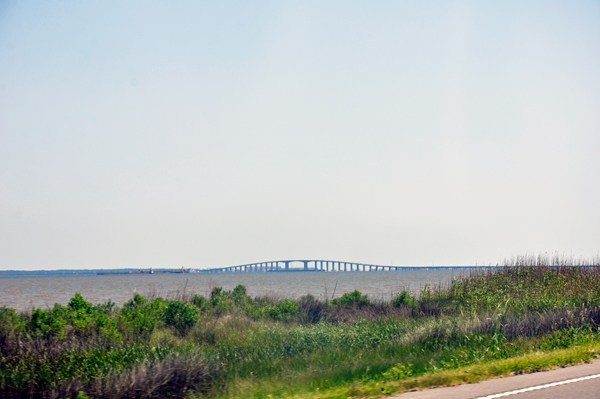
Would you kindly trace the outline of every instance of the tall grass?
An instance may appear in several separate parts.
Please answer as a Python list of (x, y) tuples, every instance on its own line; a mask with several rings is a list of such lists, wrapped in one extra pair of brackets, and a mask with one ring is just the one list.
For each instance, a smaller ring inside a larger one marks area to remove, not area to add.
[(56, 305), (50, 309), (35, 309), (30, 313), (18, 313), (11, 309), (0, 308), (0, 398), (74, 398), (82, 392), (93, 398), (173, 398), (194, 395), (214, 397), (284, 397), (296, 392), (335, 389), (360, 381), (385, 381), (405, 378), (523, 355), (531, 352), (554, 350), (599, 340), (600, 310), (600, 262), (542, 255), (537, 257), (519, 257), (506, 261), (503, 266), (462, 276), (446, 286), (426, 287), (416, 298), (404, 290), (391, 301), (374, 301), (357, 291), (323, 303), (308, 295), (296, 301), (270, 297), (250, 298), (242, 285), (229, 292), (215, 286), (207, 296), (190, 293), (183, 289), (165, 299), (157, 292), (144, 297), (137, 295), (121, 308), (109, 303), (92, 305), (77, 293), (67, 306)]

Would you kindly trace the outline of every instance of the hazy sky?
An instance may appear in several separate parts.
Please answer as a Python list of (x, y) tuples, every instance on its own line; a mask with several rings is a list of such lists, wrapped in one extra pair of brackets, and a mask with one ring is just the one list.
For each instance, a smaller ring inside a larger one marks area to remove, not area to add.
[(466, 265), (497, 262), (516, 254), (560, 251), (578, 256), (594, 257), (600, 249), (600, 3), (596, 1), (541, 1), (246, 2), (0, 1), (0, 269), (159, 267), (214, 267), (281, 259), (326, 259), (398, 265)]

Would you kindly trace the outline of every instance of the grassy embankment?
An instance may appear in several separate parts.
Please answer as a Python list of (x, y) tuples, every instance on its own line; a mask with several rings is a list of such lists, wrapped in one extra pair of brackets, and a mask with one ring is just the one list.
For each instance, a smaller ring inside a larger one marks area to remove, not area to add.
[(297, 301), (249, 297), (241, 285), (229, 293), (215, 287), (209, 298), (197, 295), (177, 299), (147, 298), (137, 295), (120, 309), (110, 302), (94, 306), (77, 294), (68, 305), (19, 314), (12, 309), (0, 308), (0, 397), (12, 398), (23, 397), (180, 397), (184, 396), (237, 398), (312, 397), (342, 398), (383, 395), (418, 388), (452, 384), (576, 363), (593, 358), (600, 347), (600, 261), (590, 268), (577, 267), (576, 262), (557, 259), (523, 257), (496, 271), (477, 274), (455, 281), (447, 287), (426, 288), (417, 299), (402, 291), (392, 302), (371, 302), (357, 291), (328, 302), (321, 302), (308, 295)]

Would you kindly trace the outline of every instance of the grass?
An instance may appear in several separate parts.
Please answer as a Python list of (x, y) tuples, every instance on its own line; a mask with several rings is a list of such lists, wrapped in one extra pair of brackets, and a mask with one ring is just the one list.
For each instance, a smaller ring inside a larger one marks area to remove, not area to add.
[(426, 287), (416, 298), (403, 291), (390, 302), (374, 302), (356, 290), (330, 302), (321, 302), (308, 295), (297, 301), (264, 297), (250, 298), (242, 285), (229, 292), (216, 286), (209, 297), (190, 295), (176, 299), (136, 296), (121, 308), (109, 302), (97, 305), (90, 304), (77, 293), (67, 306), (56, 305), (51, 309), (34, 309), (29, 313), (19, 313), (7, 308), (0, 308), (0, 396), (8, 398), (82, 398), (165, 398), (169, 397), (228, 398), (324, 397), (335, 398), (379, 396), (408, 390), (470, 382), (521, 372), (534, 371), (591, 360), (600, 346), (600, 261), (588, 262), (540, 256), (515, 258), (506, 262), (506, 267), (464, 276), (443, 287)]
[[(588, 362), (597, 357), (597, 352), (600, 345), (582, 345), (567, 349), (553, 351), (549, 353), (539, 352), (506, 359), (441, 371), (433, 372), (417, 377), (410, 377), (405, 374), (400, 374), (398, 379), (394, 381), (383, 380), (370, 382), (362, 384), (353, 384), (348, 387), (334, 389), (323, 392), (311, 393), (303, 395), (295, 395), (296, 397), (325, 398), (376, 397), (437, 387), (452, 386), (468, 383), (475, 383), (489, 379), (534, 372), (544, 371), (566, 366), (579, 364)], [(394, 375), (393, 370), (388, 375)]]

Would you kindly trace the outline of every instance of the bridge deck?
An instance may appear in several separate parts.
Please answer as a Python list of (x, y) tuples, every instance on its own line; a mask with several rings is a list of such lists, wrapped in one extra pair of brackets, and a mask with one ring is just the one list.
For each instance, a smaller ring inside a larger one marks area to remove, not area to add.
[[(310, 271), (325, 272), (374, 271), (426, 270), (442, 270), (465, 269), (479, 269), (484, 270), (496, 267), (486, 266), (404, 266), (376, 265), (357, 262), (331, 261), (329, 260), (284, 260), (280, 261), (273, 261), (253, 263), (227, 267), (206, 269), (196, 269), (195, 272), (204, 273), (228, 273), (251, 272), (306, 272)], [(297, 264), (300, 263), (302, 267), (292, 267), (291, 264)]]

